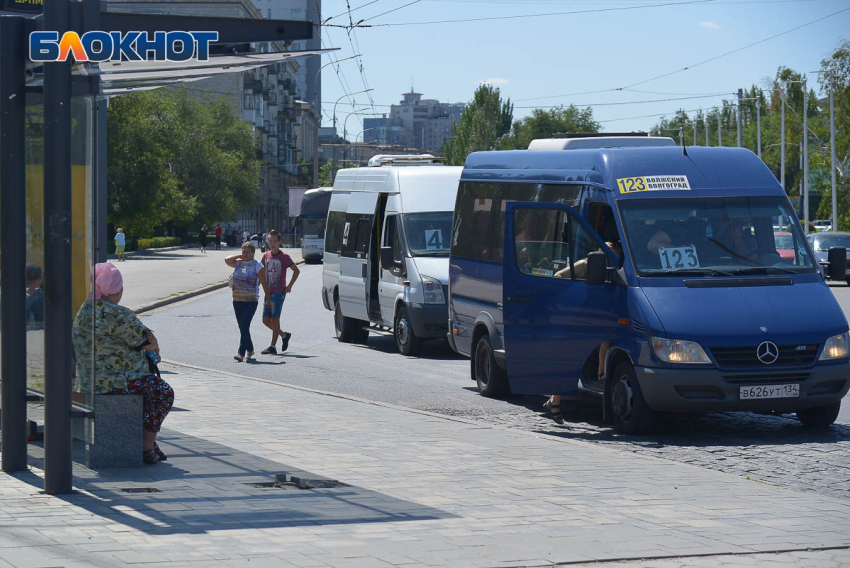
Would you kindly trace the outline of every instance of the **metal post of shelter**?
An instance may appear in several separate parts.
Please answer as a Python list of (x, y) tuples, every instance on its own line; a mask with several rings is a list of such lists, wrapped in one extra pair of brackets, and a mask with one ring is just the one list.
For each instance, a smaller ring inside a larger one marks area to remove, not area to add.
[(8, 472), (27, 470), (27, 441), (26, 426), (27, 416), (26, 393), (27, 360), (20, 355), (26, 344), (26, 305), (23, 300), (26, 295), (26, 228), (24, 211), (26, 210), (25, 109), (26, 102), (25, 75), (26, 18), (19, 16), (2, 16), (0, 20), (0, 135), (0, 238), (2, 242), (0, 273), (2, 324), (2, 405), (2, 470)]
[(808, 93), (806, 81), (804, 79), (803, 84), (803, 133), (802, 156), (803, 163), (802, 165), (803, 173), (802, 190), (803, 194), (804, 208), (805, 234), (809, 234), (809, 193), (808, 172), (809, 168), (808, 159), (808, 121), (807, 117), (808, 113)]
[[(72, 360), (71, 328), (72, 324), (71, 304), (72, 258), (71, 193), (72, 189), (71, 140), (71, 61), (44, 63), (44, 219), (45, 227), (44, 278), (45, 300), (45, 344), (50, 347), (50, 357), (45, 358), (45, 415), (44, 438), (45, 466), (45, 493), (50, 494), (64, 494), (72, 491), (72, 439), (71, 416)], [(60, 38), (70, 27), (70, 0), (52, 0), (44, 5), (45, 30), (58, 31)]]

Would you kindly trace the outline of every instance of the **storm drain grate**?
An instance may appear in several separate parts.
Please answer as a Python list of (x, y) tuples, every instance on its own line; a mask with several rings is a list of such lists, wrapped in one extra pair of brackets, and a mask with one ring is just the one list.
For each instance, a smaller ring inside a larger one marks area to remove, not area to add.
[(304, 490), (320, 488), (326, 488), (347, 487), (348, 485), (339, 481), (325, 478), (309, 478), (301, 476), (290, 475), (285, 474), (275, 474), (275, 481), (244, 483), (247, 485), (258, 488), (266, 488), (297, 489)]
[(157, 493), (161, 490), (151, 487), (135, 487), (133, 488), (123, 488), (120, 490), (121, 492), (134, 494), (139, 493)]

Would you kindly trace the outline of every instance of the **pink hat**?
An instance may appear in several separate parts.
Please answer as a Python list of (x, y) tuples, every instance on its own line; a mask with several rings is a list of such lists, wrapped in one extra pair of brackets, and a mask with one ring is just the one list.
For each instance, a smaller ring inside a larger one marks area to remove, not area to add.
[(99, 299), (104, 295), (112, 295), (120, 292), (123, 288), (123, 279), (119, 270), (112, 263), (98, 263), (93, 267), (91, 277), (94, 290), (93, 293), (95, 299)]

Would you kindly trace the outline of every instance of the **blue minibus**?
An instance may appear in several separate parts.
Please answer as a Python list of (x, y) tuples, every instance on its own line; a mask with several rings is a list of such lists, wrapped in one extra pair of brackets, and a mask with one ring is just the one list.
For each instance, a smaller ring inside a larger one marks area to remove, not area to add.
[[(484, 396), (589, 394), (602, 398), (603, 414), (622, 433), (649, 431), (660, 412), (744, 411), (795, 414), (805, 426), (826, 427), (834, 423), (850, 384), (848, 322), (826, 283), (784, 190), (763, 162), (750, 151), (739, 148), (678, 147), (670, 138), (626, 137), (560, 138), (533, 141), (527, 150), (479, 152), (468, 155), (459, 184), (453, 222), (449, 277), (449, 343), (458, 353), (470, 357), (471, 376)], [(783, 232), (783, 250), (790, 242), (794, 254), (778, 253), (774, 230)]]

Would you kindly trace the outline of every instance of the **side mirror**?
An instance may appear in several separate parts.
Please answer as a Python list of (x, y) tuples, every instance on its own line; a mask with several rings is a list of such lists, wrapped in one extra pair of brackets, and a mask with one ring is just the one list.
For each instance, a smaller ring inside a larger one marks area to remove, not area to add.
[(382, 269), (392, 272), (394, 275), (399, 276), (404, 272), (404, 266), (403, 262), (396, 261), (393, 257), (393, 251), (392, 247), (381, 247), (381, 259), (380, 263)]
[(828, 267), (827, 271), (830, 279), (835, 280), (843, 280), (846, 278), (847, 266), (847, 258), (846, 247), (830, 247), (828, 250)]
[(589, 285), (600, 285), (606, 282), (608, 268), (607, 265), (607, 257), (605, 253), (601, 251), (596, 251), (588, 254), (587, 263), (586, 280)]

